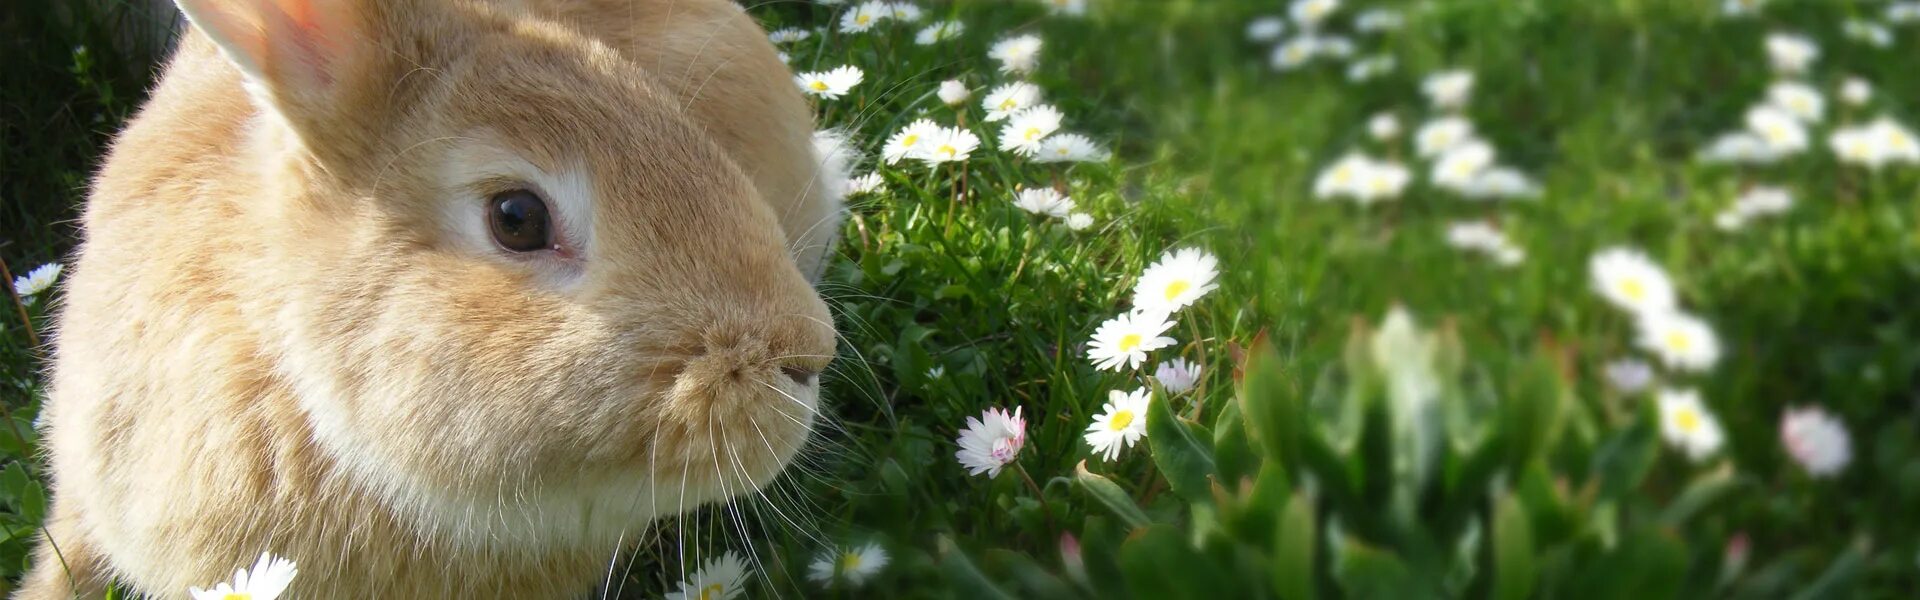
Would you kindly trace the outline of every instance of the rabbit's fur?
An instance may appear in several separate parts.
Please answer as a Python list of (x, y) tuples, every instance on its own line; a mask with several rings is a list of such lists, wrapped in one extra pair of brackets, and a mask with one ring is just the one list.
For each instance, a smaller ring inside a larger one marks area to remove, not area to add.
[[(84, 218), (85, 236), (58, 320), (46, 430), (55, 493), (47, 533), (17, 599), (97, 597), (108, 580), (156, 597), (185, 597), (189, 586), (210, 587), (268, 550), (299, 563), (290, 598), (529, 598), (581, 596), (604, 578), (622, 540), (632, 543), (652, 520), (757, 489), (781, 470), (807, 438), (818, 400), (817, 374), (835, 351), (830, 315), (810, 283), (837, 229), (843, 173), (820, 173), (809, 109), (759, 27), (727, 0), (180, 0), (192, 25), (149, 102), (119, 137), (94, 184)], [(569, 251), (522, 256), (493, 245), (484, 217), (487, 194), (517, 185), (538, 188), (552, 206)]]

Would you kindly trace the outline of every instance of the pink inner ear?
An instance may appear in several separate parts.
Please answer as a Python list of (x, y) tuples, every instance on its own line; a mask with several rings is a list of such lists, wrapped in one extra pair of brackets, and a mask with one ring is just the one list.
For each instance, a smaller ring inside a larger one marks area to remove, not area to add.
[(288, 70), (281, 73), (286, 76), (299, 77), (300, 81), (280, 82), (286, 84), (312, 86), (308, 91), (318, 91), (330, 88), (336, 81), (335, 71), (345, 54), (345, 40), (351, 36), (342, 27), (351, 19), (345, 14), (324, 14), (316, 8), (311, 0), (282, 0), (276, 3), (279, 10), (269, 17), (271, 22), (267, 32), (269, 45), (276, 48), (275, 66)]

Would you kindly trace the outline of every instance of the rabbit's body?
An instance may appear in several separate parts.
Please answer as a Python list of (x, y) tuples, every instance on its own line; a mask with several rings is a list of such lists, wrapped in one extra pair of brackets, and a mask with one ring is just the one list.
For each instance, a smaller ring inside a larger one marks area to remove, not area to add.
[[(55, 498), (48, 533), (18, 598), (93, 597), (109, 579), (164, 598), (220, 581), (268, 550), (299, 563), (291, 598), (570, 597), (589, 591), (650, 520), (763, 486), (804, 442), (833, 335), (824, 306), (801, 273), (816, 273), (837, 223), (839, 174), (819, 172), (807, 107), (756, 25), (725, 0), (533, 0), (489, 2), (230, 0), (181, 3), (195, 23), (149, 102), (121, 135), (95, 183), (84, 218), (86, 238), (63, 297), (47, 415)], [(488, 245), (489, 208), (503, 186), (537, 188), (557, 215), (554, 247), (517, 255)]]

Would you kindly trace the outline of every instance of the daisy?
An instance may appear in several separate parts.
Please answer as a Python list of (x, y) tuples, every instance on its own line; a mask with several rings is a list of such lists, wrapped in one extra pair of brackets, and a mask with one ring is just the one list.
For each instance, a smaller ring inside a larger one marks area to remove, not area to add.
[(1218, 276), (1218, 259), (1211, 254), (1197, 248), (1182, 248), (1164, 253), (1159, 260), (1145, 270), (1134, 290), (1133, 305), (1136, 310), (1170, 314), (1188, 306), (1218, 287), (1214, 281)]
[(837, 577), (854, 587), (858, 587), (875, 575), (889, 563), (889, 555), (878, 543), (869, 543), (856, 548), (829, 548), (822, 552), (809, 566), (809, 579), (825, 584), (832, 581)]
[(1483, 170), (1464, 187), (1459, 190), (1462, 195), (1469, 198), (1483, 199), (1498, 198), (1528, 198), (1537, 196), (1541, 193), (1538, 185), (1520, 171), (1506, 167), (1491, 167)]
[(1013, 115), (1003, 127), (1000, 133), (1000, 150), (1013, 152), (1023, 156), (1033, 156), (1038, 152), (1041, 141), (1059, 129), (1063, 118), (1060, 112), (1052, 106), (1043, 104), (1024, 109)]
[(1075, 133), (1059, 133), (1046, 137), (1040, 144), (1033, 160), (1038, 163), (1091, 162), (1105, 161), (1108, 157), (1107, 152), (1098, 146), (1090, 139), (1083, 135)]
[(1401, 132), (1401, 125), (1399, 119), (1391, 113), (1383, 112), (1371, 117), (1368, 122), (1368, 131), (1370, 136), (1379, 141), (1390, 141), (1397, 138)]
[(1761, 164), (1778, 160), (1783, 155), (1755, 133), (1742, 131), (1723, 135), (1715, 139), (1699, 156), (1700, 161), (1712, 163)]
[(1781, 109), (1770, 106), (1760, 106), (1752, 109), (1747, 113), (1746, 122), (1748, 129), (1759, 137), (1769, 149), (1778, 155), (1788, 155), (1800, 152), (1808, 147), (1808, 134), (1804, 126), (1794, 115)]
[(1360, 13), (1354, 20), (1354, 30), (1366, 33), (1373, 33), (1397, 30), (1404, 26), (1404, 18), (1402, 14), (1396, 11), (1385, 9), (1371, 9)]
[(1589, 268), (1596, 290), (1608, 301), (1632, 313), (1662, 313), (1674, 310), (1677, 304), (1675, 291), (1665, 271), (1640, 251), (1621, 247), (1612, 247), (1600, 251), (1591, 258)]
[(1174, 325), (1166, 313), (1149, 313), (1137, 310), (1124, 313), (1102, 324), (1093, 335), (1086, 356), (1101, 370), (1119, 370), (1123, 368), (1136, 368), (1147, 359), (1147, 352), (1167, 347), (1176, 343), (1175, 339), (1161, 335)]
[(919, 119), (898, 131), (888, 139), (882, 151), (883, 160), (888, 164), (894, 164), (904, 158), (915, 157), (916, 153), (925, 150), (927, 142), (941, 132), (941, 126), (929, 119)]
[(938, 89), (937, 95), (942, 102), (949, 106), (957, 106), (965, 102), (971, 95), (971, 91), (960, 80), (945, 80)]
[(1370, 161), (1351, 193), (1352, 197), (1363, 205), (1376, 201), (1397, 198), (1411, 179), (1411, 171), (1398, 163), (1389, 161)]
[(1148, 388), (1140, 388), (1130, 393), (1114, 390), (1109, 392), (1109, 397), (1102, 409), (1102, 413), (1095, 416), (1094, 421), (1087, 429), (1084, 437), (1094, 453), (1102, 455), (1109, 462), (1116, 460), (1121, 451), (1134, 444), (1146, 435), (1146, 411), (1152, 397)]
[(949, 127), (940, 129), (923, 142), (926, 148), (915, 156), (928, 166), (933, 166), (950, 162), (961, 162), (967, 160), (971, 152), (979, 146), (980, 140), (976, 135), (964, 129), (956, 127)]
[(1414, 134), (1417, 155), (1424, 157), (1436, 156), (1456, 146), (1475, 140), (1472, 123), (1461, 117), (1451, 116), (1431, 120), (1421, 126)]
[(703, 565), (679, 585), (679, 591), (666, 594), (665, 600), (726, 600), (743, 596), (749, 575), (745, 562), (734, 552), (729, 550)]
[(1015, 460), (1024, 444), (1026, 423), (1021, 414), (1021, 408), (1017, 407), (1011, 414), (997, 407), (989, 409), (979, 418), (967, 417), (967, 426), (956, 441), (960, 449), (954, 456), (972, 475), (986, 474), (990, 478), (997, 476), (1003, 467)]
[(1887, 26), (1873, 22), (1855, 19), (1851, 19), (1843, 23), (1842, 32), (1847, 37), (1880, 48), (1886, 48), (1891, 46), (1893, 42), (1893, 33)]
[(1870, 83), (1858, 77), (1848, 77), (1843, 81), (1839, 93), (1839, 97), (1848, 104), (1854, 106), (1863, 106), (1871, 99), (1873, 89)]
[(922, 18), (923, 12), (921, 8), (909, 2), (896, 1), (886, 3), (885, 8), (888, 17), (907, 22), (917, 22)]
[(1082, 231), (1094, 226), (1094, 219), (1090, 214), (1074, 212), (1067, 215), (1065, 222), (1069, 228), (1074, 231)]
[(1286, 30), (1286, 22), (1283, 18), (1276, 16), (1266, 16), (1255, 19), (1248, 24), (1246, 31), (1246, 36), (1249, 41), (1258, 42), (1271, 42), (1278, 41), (1284, 34)]
[(864, 72), (856, 66), (841, 66), (830, 71), (801, 73), (795, 76), (795, 81), (805, 93), (827, 99), (836, 99), (847, 93), (851, 88), (863, 81)]
[(33, 297), (50, 289), (63, 271), (63, 265), (59, 263), (48, 263), (35, 268), (24, 275), (15, 277), (12, 283), (15, 294), (23, 299)]
[(957, 37), (965, 30), (963, 22), (949, 20), (934, 23), (918, 31), (915, 38), (916, 45), (928, 46)]
[(1886, 161), (1912, 164), (1920, 161), (1920, 142), (1916, 141), (1915, 134), (1903, 125), (1889, 118), (1883, 117), (1874, 121), (1869, 128), (1879, 140)]
[(1829, 477), (1837, 474), (1846, 467), (1852, 458), (1850, 436), (1844, 425), (1825, 411), (1817, 407), (1789, 410), (1783, 414), (1780, 426), (1780, 437), (1790, 456), (1814, 477)]
[(1829, 145), (1840, 162), (1861, 165), (1876, 169), (1883, 164), (1883, 156), (1878, 139), (1867, 126), (1853, 126), (1836, 128), (1829, 136)]
[(1000, 70), (1005, 73), (1020, 74), (1030, 73), (1035, 69), (1042, 46), (1042, 41), (1038, 36), (1029, 34), (999, 41), (990, 48), (989, 56), (1000, 63)]
[(991, 122), (1002, 120), (1021, 110), (1038, 104), (1041, 99), (1041, 91), (1037, 86), (1024, 82), (1011, 82), (995, 88), (983, 99), (983, 109), (988, 112), (986, 120)]
[(1317, 54), (1338, 58), (1348, 58), (1355, 52), (1355, 46), (1348, 38), (1336, 35), (1324, 35), (1316, 37)]
[(806, 40), (812, 35), (810, 31), (798, 28), (789, 27), (773, 31), (768, 35), (771, 42), (777, 44), (792, 43)]
[(1764, 0), (1724, 0), (1722, 4), (1722, 13), (1727, 16), (1747, 16), (1757, 14), (1764, 4)]
[(1043, 0), (1049, 5), (1051, 13), (1056, 15), (1079, 16), (1084, 16), (1087, 12), (1087, 0)]
[(1902, 24), (1920, 21), (1920, 2), (1905, 1), (1889, 4), (1885, 10), (1884, 17), (1890, 23)]
[(1803, 83), (1787, 81), (1773, 84), (1767, 91), (1767, 103), (1779, 108), (1809, 124), (1820, 122), (1824, 116), (1825, 100), (1817, 90)]
[(1743, 228), (1752, 218), (1783, 213), (1792, 206), (1792, 197), (1789, 191), (1781, 188), (1765, 186), (1758, 186), (1748, 191), (1741, 196), (1726, 210), (1716, 215), (1715, 220), (1716, 226), (1723, 230), (1734, 231)]
[(189, 593), (196, 600), (274, 600), (284, 592), (299, 572), (292, 561), (264, 552), (250, 570), (236, 570), (232, 582), (222, 582), (209, 589), (190, 587)]
[(1275, 70), (1286, 71), (1300, 67), (1312, 59), (1319, 51), (1318, 38), (1302, 34), (1275, 47), (1270, 56), (1270, 64)]
[(1421, 89), (1435, 108), (1446, 110), (1458, 110), (1464, 106), (1474, 86), (1475, 76), (1472, 72), (1464, 70), (1451, 70), (1427, 76), (1423, 81)]
[(1289, 12), (1294, 21), (1303, 28), (1308, 29), (1316, 28), (1328, 17), (1337, 10), (1340, 4), (1340, 0), (1295, 0), (1290, 7)]
[(1356, 61), (1349, 65), (1347, 72), (1347, 78), (1353, 82), (1364, 82), (1392, 72), (1396, 65), (1394, 57), (1390, 55), (1380, 54)]
[(1698, 372), (1708, 370), (1717, 362), (1721, 351), (1718, 341), (1711, 328), (1702, 320), (1678, 311), (1639, 314), (1639, 332), (1638, 346), (1656, 355), (1668, 368)]
[(1481, 173), (1492, 165), (1495, 157), (1493, 147), (1483, 142), (1474, 141), (1454, 147), (1439, 156), (1434, 163), (1430, 178), (1436, 186), (1456, 191), (1462, 191), (1468, 188)]
[(1808, 38), (1797, 35), (1776, 33), (1767, 36), (1765, 45), (1771, 64), (1776, 71), (1791, 74), (1803, 73), (1820, 54), (1818, 46)]
[(1181, 394), (1191, 391), (1197, 384), (1203, 372), (1203, 366), (1190, 362), (1183, 358), (1175, 358), (1158, 364), (1153, 377), (1169, 394)]
[(1060, 194), (1051, 187), (1028, 188), (1019, 191), (1014, 202), (1016, 206), (1032, 214), (1057, 218), (1065, 218), (1070, 215), (1075, 207), (1074, 202), (1069, 198)]
[(1698, 462), (1710, 456), (1720, 448), (1724, 441), (1724, 434), (1718, 421), (1704, 406), (1697, 392), (1690, 390), (1669, 390), (1661, 390), (1658, 397), (1661, 428), (1663, 436), (1669, 443), (1679, 448), (1689, 459)]
[(1456, 222), (1448, 226), (1446, 237), (1448, 244), (1457, 248), (1467, 250), (1487, 250), (1505, 245), (1507, 240), (1501, 231), (1488, 223), (1480, 221)]
[(840, 30), (845, 33), (860, 33), (868, 31), (874, 26), (891, 15), (891, 11), (885, 2), (877, 1), (869, 1), (856, 6), (843, 14), (840, 23)]
[(869, 173), (848, 180), (848, 195), (859, 195), (875, 193), (884, 189), (884, 180), (879, 173)]
[(1609, 387), (1622, 393), (1631, 394), (1644, 390), (1652, 384), (1654, 375), (1652, 367), (1644, 361), (1629, 358), (1615, 360), (1606, 364), (1604, 368), (1604, 377)]

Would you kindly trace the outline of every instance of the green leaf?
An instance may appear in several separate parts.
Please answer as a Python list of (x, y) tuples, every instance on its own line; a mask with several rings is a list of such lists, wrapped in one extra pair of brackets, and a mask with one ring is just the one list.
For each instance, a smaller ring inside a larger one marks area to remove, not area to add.
[(1274, 588), (1281, 599), (1288, 600), (1302, 600), (1315, 598), (1315, 555), (1318, 542), (1317, 520), (1314, 511), (1314, 501), (1308, 494), (1296, 493), (1288, 501), (1282, 513), (1276, 534), (1275, 563), (1272, 573)]
[(1034, 559), (1024, 554), (1003, 549), (989, 549), (984, 554), (984, 558), (987, 563), (1010, 573), (1014, 582), (1027, 592), (1023, 597), (1048, 598), (1069, 598), (1073, 596), (1072, 588), (1064, 581), (1041, 568)]
[(1092, 473), (1086, 469), (1086, 462), (1083, 461), (1076, 466), (1075, 485), (1123, 521), (1130, 528), (1139, 528), (1148, 526), (1151, 522), (1146, 515), (1133, 500), (1115, 483), (1103, 476)]
[(1396, 598), (1423, 597), (1418, 592), (1420, 586), (1406, 563), (1394, 554), (1349, 538), (1338, 550), (1339, 554), (1335, 561), (1334, 577), (1349, 598)]
[(1013, 600), (1013, 597), (998, 587), (981, 572), (950, 539), (943, 536), (938, 541), (941, 568), (959, 596), (983, 600)]
[(1148, 441), (1151, 447), (1153, 460), (1163, 473), (1175, 492), (1190, 502), (1210, 502), (1211, 498), (1209, 482), (1216, 472), (1211, 450), (1183, 423), (1171, 413), (1170, 398), (1160, 395), (1149, 402), (1147, 420)]
[(29, 483), (20, 500), (20, 512), (23, 518), (33, 523), (40, 523), (44, 519), (47, 500), (44, 488), (40, 482), (36, 481)]
[(1694, 478), (1682, 492), (1672, 500), (1660, 515), (1660, 521), (1669, 527), (1677, 528), (1686, 523), (1693, 515), (1743, 485), (1744, 481), (1737, 477), (1730, 466), (1723, 467)]
[(1791, 600), (1816, 600), (1828, 598), (1842, 598), (1851, 596), (1849, 591), (1865, 566), (1864, 542), (1851, 545), (1833, 561), (1823, 573), (1810, 584), (1793, 596)]
[(1658, 445), (1655, 417), (1650, 406), (1641, 410), (1633, 425), (1604, 441), (1594, 454), (1592, 471), (1598, 476), (1600, 498), (1605, 499), (1618, 498), (1639, 486), (1653, 466)]
[(1529, 597), (1535, 579), (1534, 550), (1528, 514), (1515, 495), (1507, 494), (1497, 500), (1491, 525), (1494, 583), (1493, 597), (1500, 600), (1519, 600)]
[(1187, 543), (1186, 537), (1179, 529), (1169, 525), (1155, 525), (1142, 530), (1122, 545), (1121, 562), (1131, 592), (1137, 598), (1205, 600), (1240, 597), (1232, 588), (1232, 581), (1215, 562), (1207, 559)]
[(1246, 364), (1246, 375), (1238, 396), (1242, 417), (1253, 440), (1271, 459), (1291, 464), (1297, 461), (1300, 454), (1299, 441), (1303, 419), (1289, 382), (1282, 372), (1278, 356), (1269, 345), (1262, 344), (1254, 349)]

